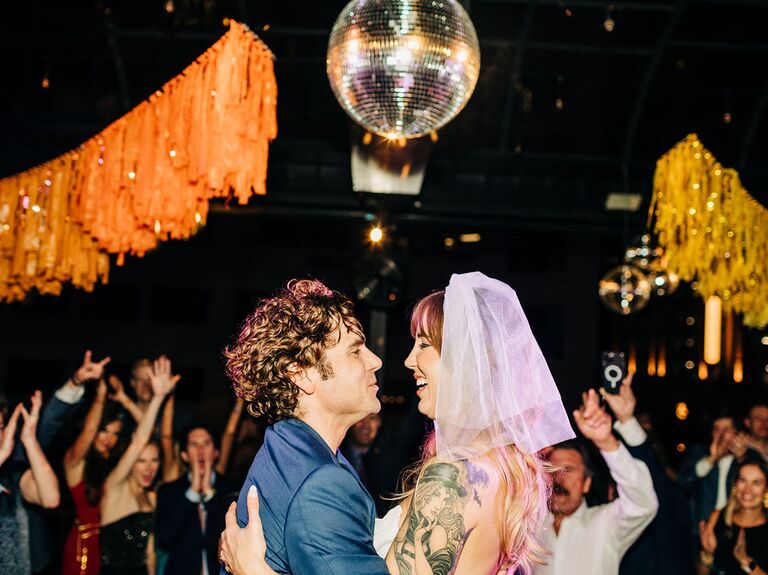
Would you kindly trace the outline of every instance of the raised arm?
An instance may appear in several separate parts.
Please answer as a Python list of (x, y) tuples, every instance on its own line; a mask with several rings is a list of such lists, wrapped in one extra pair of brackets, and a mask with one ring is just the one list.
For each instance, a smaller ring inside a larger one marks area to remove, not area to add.
[(175, 448), (173, 436), (173, 423), (175, 404), (175, 397), (172, 392), (168, 397), (164, 406), (161, 424), (161, 444), (163, 455), (163, 469), (162, 476), (165, 483), (173, 481), (179, 476), (179, 463)]
[(6, 423), (3, 431), (2, 442), (0, 442), (0, 467), (4, 464), (6, 460), (10, 457), (14, 450), (15, 436), (18, 420), (21, 414), (21, 404), (18, 404), (14, 410), (11, 416)]
[(108, 490), (127, 478), (133, 465), (150, 438), (161, 406), (166, 396), (172, 392), (181, 376), (171, 374), (171, 362), (163, 356), (154, 361), (151, 379), (152, 390), (154, 394), (134, 433), (130, 444), (116, 466), (106, 479), (104, 489)]
[(93, 402), (86, 416), (83, 428), (73, 444), (67, 450), (64, 457), (64, 464), (65, 472), (69, 472), (83, 461), (98, 432), (107, 394), (107, 389), (104, 380), (100, 379), (96, 390), (96, 394)]
[(86, 382), (98, 380), (103, 377), (105, 366), (112, 360), (108, 357), (98, 361), (94, 361), (90, 349), (84, 353), (83, 363), (68, 381), (58, 389), (46, 404), (43, 410), (38, 424), (37, 437), (39, 443), (43, 450), (48, 450), (61, 429), (77, 409), (84, 394), (84, 386)]
[(137, 424), (141, 420), (143, 413), (139, 407), (133, 402), (129, 396), (125, 393), (122, 381), (117, 377), (113, 375), (109, 375), (109, 384), (112, 389), (112, 392), (109, 396), (110, 399), (120, 404), (131, 416)]
[(658, 502), (648, 467), (641, 461), (632, 457), (627, 450), (612, 433), (612, 419), (600, 405), (597, 394), (592, 388), (584, 397), (584, 406), (574, 412), (574, 419), (582, 434), (599, 449), (617, 485), (619, 498), (610, 504), (614, 527), (611, 532), (614, 536), (613, 540), (622, 554), (637, 539), (645, 528), (653, 519), (658, 508)]
[(224, 432), (222, 436), (220, 455), (216, 470), (217, 473), (224, 475), (226, 472), (231, 454), (238, 425), (241, 418), (244, 405), (244, 401), (238, 398), (231, 412)]
[(42, 506), (46, 508), (54, 508), (59, 505), (60, 495), (58, 481), (52, 468), (45, 456), (36, 436), (36, 430), (42, 404), (42, 395), (38, 389), (31, 398), (31, 408), (28, 413), (22, 404), (20, 409), (24, 422), (21, 433), (21, 441), (25, 449), (30, 466), (29, 470), (25, 471), (20, 478), (20, 488), (22, 496), (27, 502)]

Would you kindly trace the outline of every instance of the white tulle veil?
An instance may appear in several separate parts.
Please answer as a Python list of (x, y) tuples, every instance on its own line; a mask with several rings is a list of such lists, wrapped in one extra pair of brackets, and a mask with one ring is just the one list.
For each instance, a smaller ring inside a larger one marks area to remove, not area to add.
[(514, 443), (522, 452), (531, 453), (574, 436), (559, 393), (544, 357), (533, 335), (515, 292), (508, 285), (477, 272), (453, 275), (445, 291), (443, 328), (435, 422), (437, 456), (455, 460), (476, 456), (495, 447)]

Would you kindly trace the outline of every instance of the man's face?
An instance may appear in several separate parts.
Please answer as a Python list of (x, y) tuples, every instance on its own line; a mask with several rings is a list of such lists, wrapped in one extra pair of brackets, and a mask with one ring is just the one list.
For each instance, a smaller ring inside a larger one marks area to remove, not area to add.
[(712, 425), (712, 437), (713, 441), (726, 441), (732, 437), (735, 432), (735, 428), (733, 420), (731, 417), (723, 417), (715, 420)]
[(563, 470), (555, 473), (553, 492), (550, 502), (550, 509), (557, 514), (568, 516), (575, 512), (581, 505), (584, 495), (588, 492), (591, 485), (591, 477), (586, 477), (586, 469), (581, 455), (578, 451), (571, 449), (561, 449), (555, 448), (550, 455), (549, 462)]
[(746, 426), (750, 431), (751, 435), (757, 439), (764, 441), (768, 441), (768, 407), (760, 405), (754, 407), (750, 410), (748, 418), (745, 421)]
[[(369, 415), (380, 411), (381, 405), (377, 397), (378, 387), (375, 373), (382, 365), (381, 360), (365, 346), (364, 338), (349, 329), (342, 323), (340, 327), (340, 339), (333, 347), (325, 349), (325, 370), (321, 370), (317, 367), (308, 370), (307, 376), (314, 383), (319, 402), (326, 415), (342, 418), (345, 421), (356, 422)], [(325, 378), (321, 375), (321, 371), (326, 371)]]
[(188, 463), (195, 461), (201, 465), (208, 463), (213, 463), (217, 458), (219, 453), (215, 446), (214, 440), (206, 429), (202, 428), (192, 429), (188, 434), (186, 450), (182, 453), (183, 459)]
[(130, 384), (134, 391), (137, 398), (140, 402), (149, 402), (153, 395), (151, 383), (152, 368), (148, 365), (142, 365), (134, 370), (131, 379)]
[(368, 448), (371, 446), (377, 435), (381, 424), (381, 417), (377, 414), (371, 414), (364, 418), (360, 421), (353, 425), (349, 432), (350, 434), (350, 442), (357, 447)]

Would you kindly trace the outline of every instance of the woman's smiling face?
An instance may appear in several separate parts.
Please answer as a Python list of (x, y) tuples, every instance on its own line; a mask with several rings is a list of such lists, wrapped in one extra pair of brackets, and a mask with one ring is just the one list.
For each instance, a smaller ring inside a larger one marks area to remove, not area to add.
[(418, 410), (423, 414), (431, 419), (435, 418), (436, 403), (437, 399), (439, 363), (440, 357), (438, 351), (423, 334), (419, 333), (415, 337), (414, 346), (405, 361), (405, 366), (413, 371), (416, 387), (416, 393), (419, 398)]

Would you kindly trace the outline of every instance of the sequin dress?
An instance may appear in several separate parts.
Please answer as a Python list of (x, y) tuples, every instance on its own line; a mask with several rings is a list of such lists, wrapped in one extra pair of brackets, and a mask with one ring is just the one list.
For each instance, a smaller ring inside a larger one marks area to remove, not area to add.
[(99, 574), (101, 563), (101, 556), (99, 530), (100, 522), (100, 511), (98, 507), (91, 505), (86, 496), (84, 481), (70, 488), (70, 489), (77, 516), (75, 524), (70, 531), (65, 547), (62, 565), (62, 575), (95, 575)]
[(102, 564), (101, 575), (147, 575), (147, 553), (148, 541), (153, 529), (154, 519), (154, 512), (137, 512), (108, 525), (102, 526), (100, 538), (102, 557)]
[(19, 484), (21, 476), (25, 470), (24, 466), (11, 462), (5, 464), (0, 471), (0, 575), (28, 575), (31, 570), (29, 540), (29, 530), (26, 510), (24, 509)]

